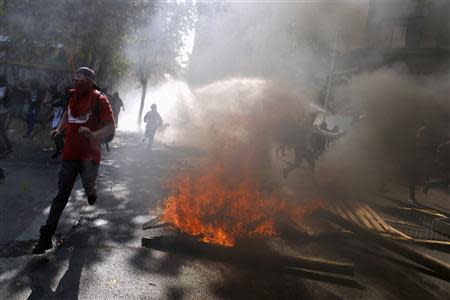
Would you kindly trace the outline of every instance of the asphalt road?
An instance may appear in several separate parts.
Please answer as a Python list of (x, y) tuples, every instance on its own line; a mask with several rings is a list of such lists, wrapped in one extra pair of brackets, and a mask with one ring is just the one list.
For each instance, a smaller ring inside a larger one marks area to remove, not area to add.
[(88, 206), (78, 183), (59, 227), (58, 238), (64, 240), (57, 250), (38, 256), (30, 256), (29, 252), (38, 233), (39, 226), (44, 222), (52, 196), (55, 191), (58, 164), (50, 161), (46, 152), (0, 161), (7, 171), (7, 180), (0, 188), (0, 194), (2, 206), (0, 225), (0, 299), (450, 299), (450, 284), (428, 273), (417, 266), (398, 257), (393, 257), (383, 249), (371, 247), (354, 240), (344, 241), (329, 240), (318, 243), (298, 243), (296, 247), (281, 245), (282, 251), (313, 256), (321, 256), (355, 262), (355, 276), (348, 281), (330, 280), (325, 276), (312, 276), (308, 274), (291, 274), (266, 271), (260, 268), (251, 268), (184, 253), (178, 249), (167, 252), (141, 248), (141, 237), (167, 233), (165, 228), (142, 232), (141, 225), (153, 217), (158, 203), (168, 195), (163, 185), (169, 176), (185, 166), (185, 162), (191, 154), (181, 149), (171, 149), (157, 144), (153, 151), (144, 148), (137, 136), (120, 136), (110, 152), (105, 154), (98, 180), (99, 199), (95, 206)]

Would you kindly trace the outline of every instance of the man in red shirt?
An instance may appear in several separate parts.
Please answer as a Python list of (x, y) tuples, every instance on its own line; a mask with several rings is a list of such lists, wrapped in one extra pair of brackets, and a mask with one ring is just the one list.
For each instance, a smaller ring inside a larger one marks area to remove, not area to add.
[(59, 136), (63, 130), (67, 130), (62, 163), (58, 177), (58, 192), (52, 203), (46, 223), (40, 230), (40, 240), (33, 250), (33, 254), (41, 254), (52, 247), (52, 237), (56, 231), (59, 219), (67, 203), (77, 176), (80, 175), (89, 204), (93, 205), (96, 201), (96, 179), (101, 156), (101, 140), (114, 134), (115, 123), (111, 106), (106, 96), (96, 89), (95, 72), (89, 68), (81, 67), (76, 73), (74, 78), (75, 88), (71, 93), (68, 104), (58, 128), (51, 131), (51, 135), (55, 138)]

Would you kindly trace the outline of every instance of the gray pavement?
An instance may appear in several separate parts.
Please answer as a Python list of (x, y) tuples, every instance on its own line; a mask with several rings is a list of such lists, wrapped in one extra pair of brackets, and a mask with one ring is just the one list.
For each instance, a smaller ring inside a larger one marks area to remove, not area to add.
[(48, 203), (51, 196), (55, 189), (55, 183), (49, 178), (55, 178), (57, 170), (57, 165), (35, 164), (31, 167), (25, 163), (18, 163), (11, 161), (1, 162), (6, 174), (6, 179), (4, 183), (0, 185), (0, 190), (2, 206), (0, 213), (0, 240), (1, 242), (17, 239), (24, 232), (35, 219), (40, 219), (48, 207)]
[[(331, 239), (322, 243), (315, 243), (299, 241), (297, 247), (280, 244), (283, 251), (310, 256), (322, 256), (355, 262), (354, 285), (337, 284), (323, 278), (312, 277), (307, 274), (293, 275), (271, 272), (189, 255), (178, 249), (167, 252), (141, 248), (141, 237), (165, 233), (167, 229), (163, 228), (142, 232), (141, 225), (154, 216), (157, 203), (165, 199), (167, 195), (164, 184), (169, 175), (184, 167), (187, 152), (158, 145), (151, 152), (143, 148), (138, 137), (119, 135), (110, 153), (105, 153), (98, 180), (99, 199), (95, 206), (88, 206), (79, 185), (74, 192), (59, 228), (59, 237), (63, 242), (57, 249), (40, 256), (29, 256), (33, 240), (37, 238), (37, 230), (45, 218), (56, 185), (55, 180), (58, 165), (45, 159), (28, 161), (23, 158), (21, 163), (13, 158), (1, 162), (7, 170), (8, 181), (1, 187), (2, 202), (7, 203), (8, 210), (2, 210), (0, 262), (0, 299), (450, 299), (450, 284), (427, 273), (401, 258), (392, 259), (384, 250), (375, 247), (369, 248), (357, 241), (337, 241)], [(7, 193), (7, 199), (2, 196)]]

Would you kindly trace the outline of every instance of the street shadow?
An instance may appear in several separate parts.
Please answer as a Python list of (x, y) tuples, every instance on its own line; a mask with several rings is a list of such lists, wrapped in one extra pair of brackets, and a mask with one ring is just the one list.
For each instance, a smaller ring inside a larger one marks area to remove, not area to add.
[[(87, 244), (91, 236), (86, 234), (81, 230), (78, 232), (74, 231), (72, 236), (67, 237), (67, 242), (60, 245), (55, 249), (43, 255), (33, 257), (27, 265), (13, 278), (9, 287), (10, 297), (27, 287), (31, 289), (31, 292), (27, 299), (78, 299), (79, 287), (82, 271), (84, 267), (102, 260), (102, 257), (95, 250), (88, 253), (82, 251)], [(19, 287), (13, 283), (21, 282)], [(57, 282), (56, 289), (51, 289), (55, 284)], [(90, 233), (95, 235), (95, 232)]]
[[(150, 157), (145, 153), (146, 149), (131, 146), (127, 148), (115, 148), (109, 153), (105, 153), (104, 163), (101, 167), (98, 179), (98, 201), (94, 207), (85, 206), (81, 208), (81, 214), (76, 224), (64, 238), (61, 245), (45, 254), (33, 257), (9, 281), (7, 288), (7, 294), (12, 298), (27, 289), (32, 291), (27, 299), (78, 299), (80, 290), (80, 280), (90, 280), (91, 273), (82, 273), (85, 269), (108, 260), (110, 252), (104, 250), (110, 247), (129, 247), (138, 244), (141, 236), (142, 216), (149, 216), (148, 210), (156, 206), (157, 201), (165, 198), (166, 191), (161, 188), (161, 183), (167, 176), (165, 165), (173, 163), (174, 159), (172, 155), (161, 150), (153, 151)], [(176, 257), (167, 257), (171, 264), (159, 263), (150, 257), (148, 263), (141, 260), (141, 264), (148, 270), (176, 276), (179, 268)], [(31, 250), (30, 243), (25, 243), (26, 249)], [(178, 292), (173, 291), (174, 300)], [(73, 196), (70, 201), (80, 198)]]
[(282, 274), (267, 272), (260, 272), (252, 270), (233, 267), (227, 268), (222, 273), (222, 278), (212, 283), (211, 288), (212, 294), (221, 299), (337, 299), (344, 299), (319, 285), (315, 285), (314, 289), (308, 288), (307, 284), (304, 279), (293, 277), (288, 274)]
[(78, 299), (79, 287), (82, 270), (88, 259), (85, 255), (80, 255), (79, 247), (72, 250), (66, 249), (68, 253), (63, 254), (62, 256), (68, 256), (69, 264), (66, 270), (60, 280), (54, 292), (51, 287), (54, 279), (59, 273), (60, 269), (58, 265), (64, 263), (60, 261), (56, 261), (52, 262), (41, 258), (41, 264), (35, 264), (34, 268), (27, 270), (26, 275), (30, 281), (31, 293), (28, 298), (29, 300), (40, 299)]

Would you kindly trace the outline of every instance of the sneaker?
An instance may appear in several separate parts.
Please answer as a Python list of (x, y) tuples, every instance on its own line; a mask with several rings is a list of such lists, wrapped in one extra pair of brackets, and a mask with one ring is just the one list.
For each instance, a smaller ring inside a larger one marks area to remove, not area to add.
[(34, 248), (32, 252), (32, 254), (41, 254), (45, 253), (45, 251), (50, 249), (53, 247), (52, 242), (52, 238), (48, 236), (45, 237), (41, 235), (41, 236), (38, 242)]
[(89, 205), (94, 205), (97, 199), (97, 195), (95, 194), (91, 195), (88, 195), (87, 198)]

